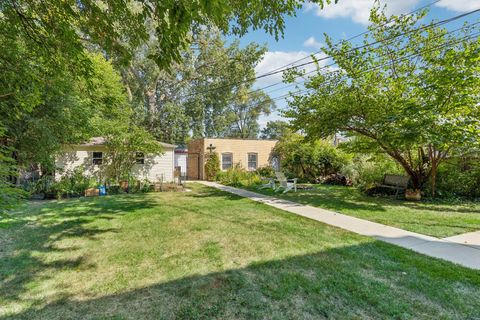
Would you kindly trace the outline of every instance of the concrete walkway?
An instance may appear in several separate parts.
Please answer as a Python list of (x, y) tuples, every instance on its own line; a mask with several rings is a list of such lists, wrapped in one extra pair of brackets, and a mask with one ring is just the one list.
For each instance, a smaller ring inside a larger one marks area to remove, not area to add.
[(194, 181), (207, 186), (212, 187), (256, 201), (283, 210), (337, 227), (363, 235), (374, 237), (379, 240), (412, 250), (419, 253), (449, 261), (467, 267), (480, 270), (480, 246), (461, 244), (462, 240), (454, 241), (432, 237), (377, 223), (342, 214), (316, 207), (300, 204), (286, 200), (276, 198), (245, 190), (226, 186), (214, 182), (200, 181)]
[(473, 247), (479, 250), (480, 250), (480, 231), (475, 231), (477, 232), (471, 232), (454, 236), (442, 239), (444, 240), (461, 244)]

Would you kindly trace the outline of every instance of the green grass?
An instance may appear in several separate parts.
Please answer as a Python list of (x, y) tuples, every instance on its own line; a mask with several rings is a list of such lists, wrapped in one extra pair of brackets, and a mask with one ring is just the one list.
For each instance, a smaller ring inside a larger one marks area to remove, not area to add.
[(480, 203), (468, 202), (454, 204), (439, 200), (427, 202), (411, 202), (391, 197), (374, 197), (365, 195), (357, 189), (352, 187), (321, 185), (314, 185), (312, 190), (303, 190), (295, 193), (292, 191), (286, 194), (278, 193), (271, 190), (259, 190), (255, 188), (249, 188), (249, 190), (301, 203), (323, 208), (364, 219), (431, 236), (442, 238), (464, 233), (480, 230)]
[(374, 240), (293, 215), (262, 204), (198, 185), (192, 185), (193, 192), (177, 193), (158, 193), (56, 201), (45, 204), (32, 203), (14, 215), (0, 228), (0, 318), (45, 319), (312, 319), (480, 319), (480, 273)]

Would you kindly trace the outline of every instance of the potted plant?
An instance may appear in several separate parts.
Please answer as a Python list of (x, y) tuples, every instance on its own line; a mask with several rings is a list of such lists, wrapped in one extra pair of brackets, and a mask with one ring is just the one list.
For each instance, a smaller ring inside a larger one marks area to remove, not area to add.
[(421, 193), (420, 189), (406, 189), (405, 194), (405, 196), (406, 200), (413, 201), (420, 201), (421, 199)]

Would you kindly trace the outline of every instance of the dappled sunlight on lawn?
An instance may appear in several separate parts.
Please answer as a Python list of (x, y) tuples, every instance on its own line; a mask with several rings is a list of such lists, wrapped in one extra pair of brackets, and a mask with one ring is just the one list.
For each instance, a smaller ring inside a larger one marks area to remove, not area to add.
[(441, 238), (463, 233), (480, 230), (480, 203), (471, 202), (459, 203), (449, 203), (441, 200), (420, 202), (416, 203), (390, 197), (375, 197), (364, 195), (357, 189), (350, 187), (319, 185), (315, 185), (313, 190), (302, 190), (285, 194), (277, 193), (271, 190), (261, 190), (254, 188), (249, 188), (249, 190), (307, 205), (315, 206), (364, 219), (416, 232)]
[(480, 273), (425, 257), (405, 250), (300, 217), (215, 189), (192, 185), (192, 193), (159, 193), (76, 199), (50, 202), (15, 213), (21, 223), (2, 229), (0, 256), (0, 318), (46, 319), (74, 319), (111, 317), (140, 319), (145, 318), (289, 318), (354, 317), (393, 318), (411, 315), (458, 317), (472, 314), (480, 308), (480, 302), (467, 298), (480, 295)]

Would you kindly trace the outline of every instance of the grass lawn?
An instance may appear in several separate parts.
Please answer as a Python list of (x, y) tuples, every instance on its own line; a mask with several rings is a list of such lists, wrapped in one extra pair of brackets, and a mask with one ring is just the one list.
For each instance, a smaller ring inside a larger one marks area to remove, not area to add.
[(480, 272), (464, 268), (300, 217), (239, 197), (198, 185), (192, 185), (192, 192), (176, 193), (157, 193), (55, 201), (44, 204), (32, 203), (3, 223), (0, 229), (0, 319), (18, 318), (29, 319), (277, 319), (480, 319)]
[(480, 230), (480, 203), (467, 202), (462, 204), (454, 204), (440, 201), (432, 202), (408, 202), (403, 200), (385, 197), (376, 197), (366, 196), (356, 188), (339, 186), (315, 185), (313, 190), (303, 190), (296, 193), (292, 192), (285, 194), (273, 192), (272, 190), (259, 190), (255, 188), (249, 188), (249, 190), (286, 199), (300, 203), (320, 207), (345, 214), (423, 234), (442, 238), (459, 234)]

